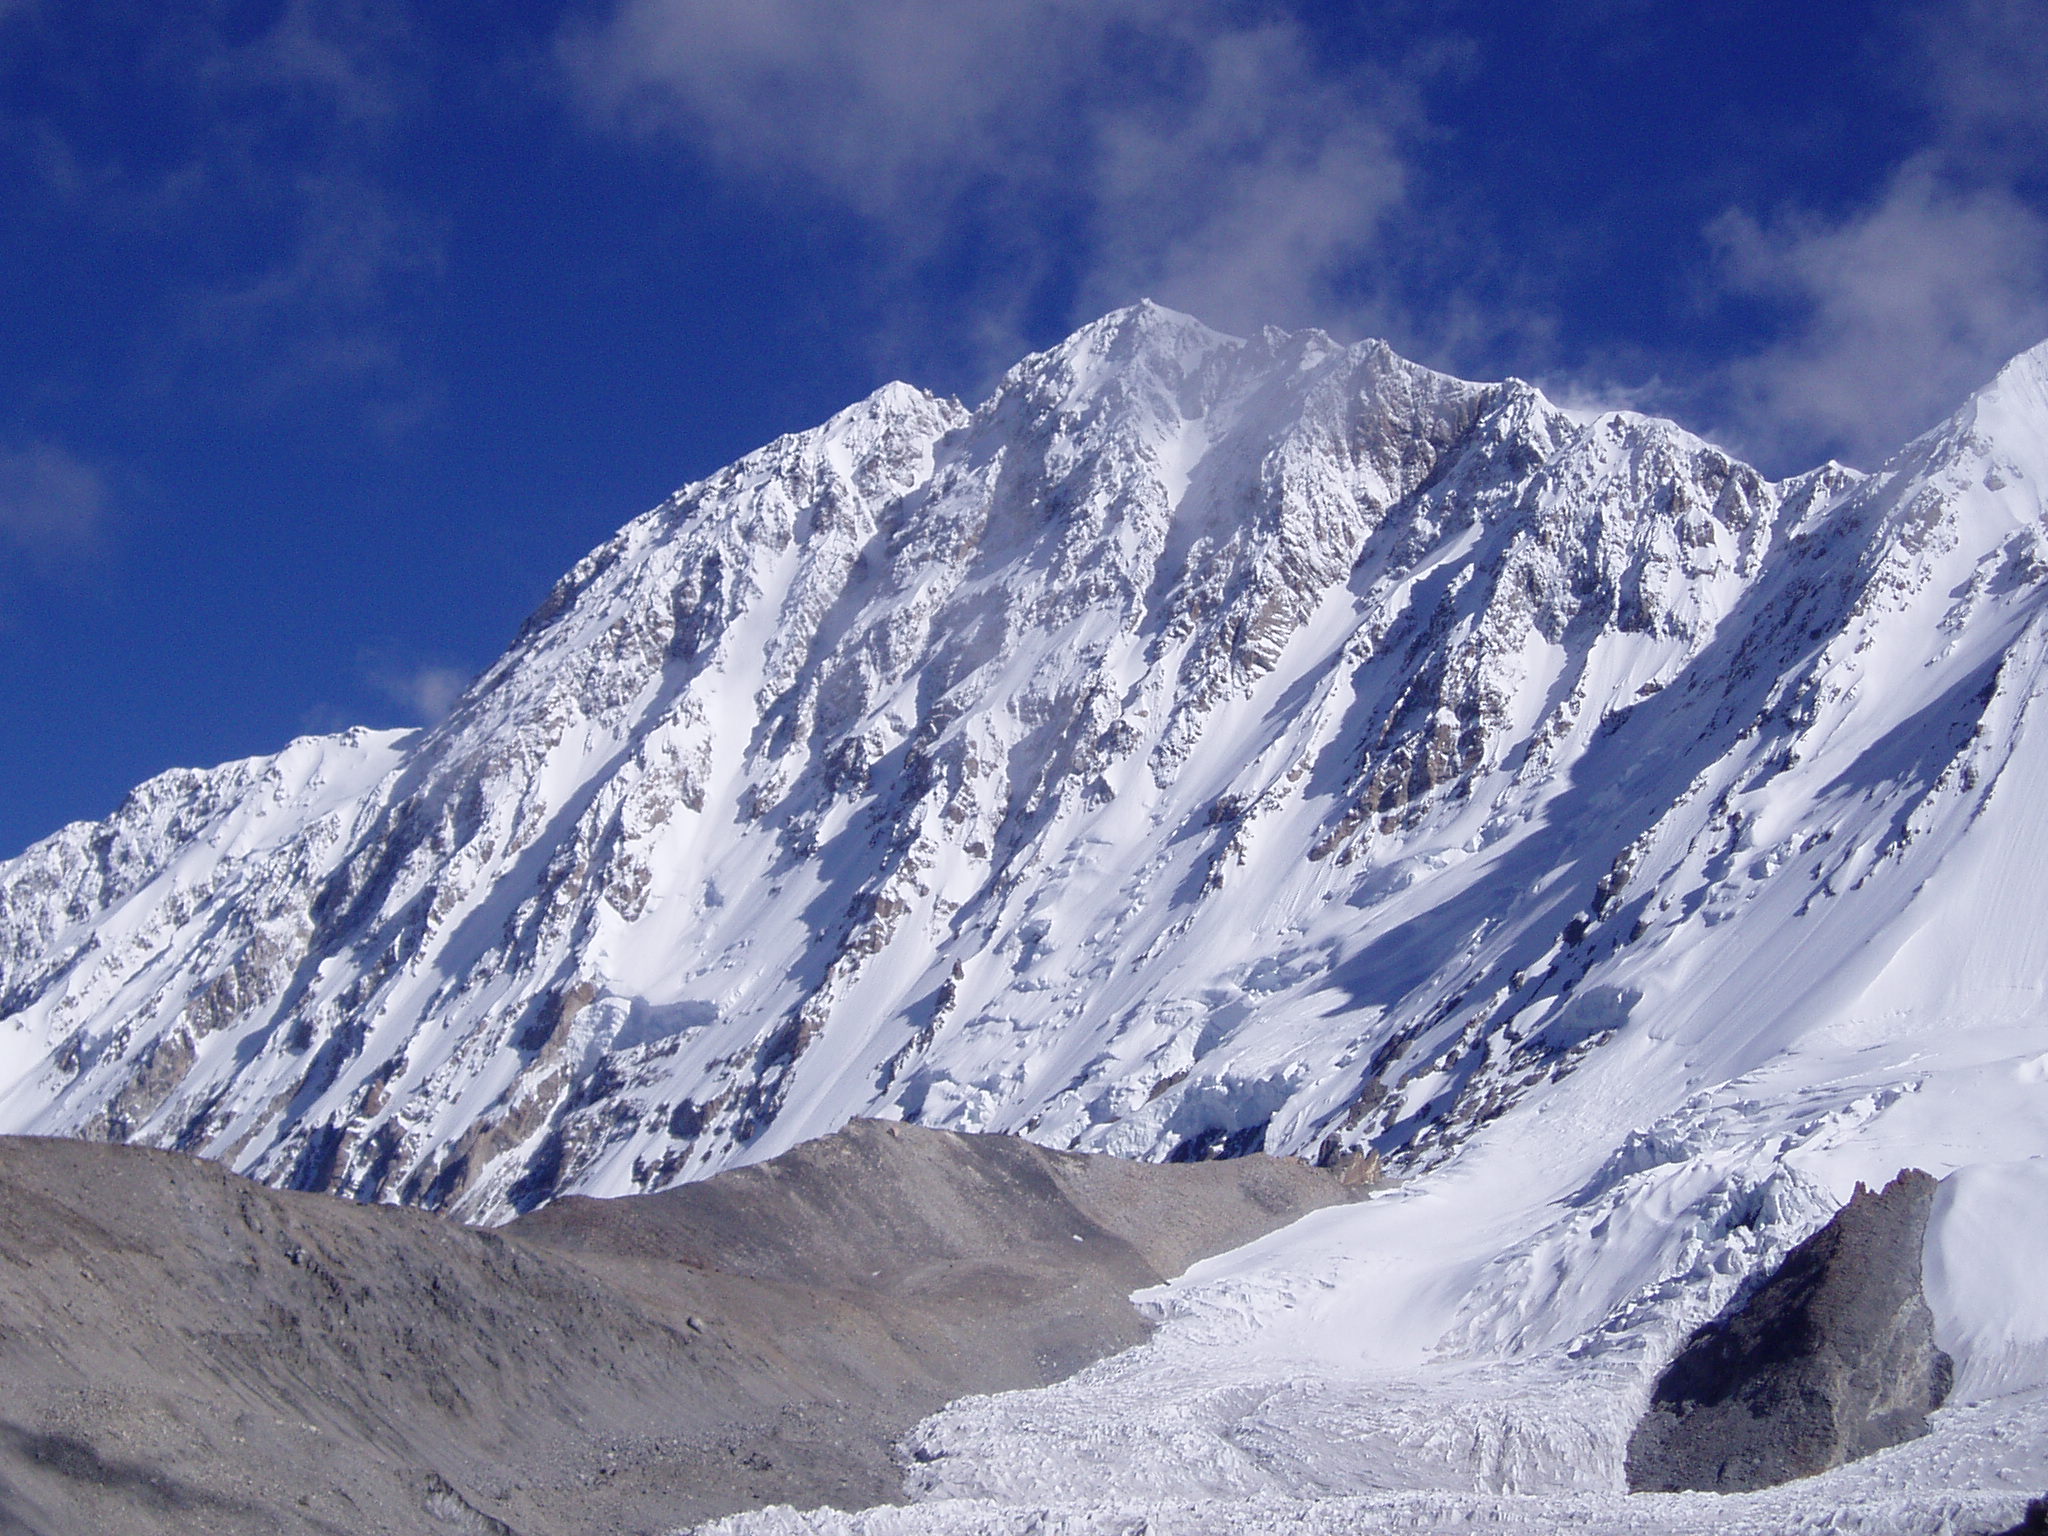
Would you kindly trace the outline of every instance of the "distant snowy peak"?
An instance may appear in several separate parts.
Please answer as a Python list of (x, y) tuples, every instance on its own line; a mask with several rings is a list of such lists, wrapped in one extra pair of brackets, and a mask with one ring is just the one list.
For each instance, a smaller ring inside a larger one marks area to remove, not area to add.
[[(1020, 363), (974, 411), (898, 383), (679, 492), (578, 563), (440, 727), (406, 737), (355, 733), (209, 773), (164, 775), (98, 826), (69, 828), (0, 869), (0, 1125), (202, 1149), (270, 1180), (499, 1218), (561, 1192), (644, 1189), (769, 1153), (865, 1113), (1158, 1157), (1373, 1146), (1421, 1166), (1626, 1033), (1699, 952), (1741, 949), (1843, 887), (1844, 869), (1792, 850), (1809, 824), (1863, 847), (1859, 817), (1943, 818), (1975, 752), (1988, 765), (2037, 608), (2045, 372), (2032, 353), (1873, 478), (1833, 466), (1778, 484), (1670, 423), (1622, 412), (1579, 421), (1524, 383), (1472, 384), (1312, 332), (1231, 339), (1156, 305), (1134, 306)], [(1857, 774), (1897, 790), (1842, 809)]]

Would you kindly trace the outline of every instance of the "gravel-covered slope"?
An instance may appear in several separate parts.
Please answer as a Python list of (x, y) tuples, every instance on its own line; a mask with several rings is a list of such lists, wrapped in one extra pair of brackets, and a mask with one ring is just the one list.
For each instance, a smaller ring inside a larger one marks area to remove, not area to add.
[[(189, 1157), (57, 1140), (0, 1138), (0, 1530), (34, 1536), (103, 1536), (176, 1531), (404, 1533), (511, 1529), (522, 1536), (667, 1530), (678, 1521), (772, 1502), (870, 1504), (898, 1495), (891, 1442), (923, 1414), (958, 1394), (1043, 1383), (1145, 1335), (1129, 1294), (1172, 1273), (1160, 1267), (1243, 1240), (1347, 1195), (1329, 1174), (1270, 1158), (1192, 1168), (1099, 1164), (1017, 1141), (860, 1122), (783, 1158), (668, 1194), (610, 1202), (570, 1200), (506, 1233), (466, 1228), (427, 1214), (271, 1191)], [(1108, 1179), (1136, 1219), (1126, 1229), (1098, 1198)]]

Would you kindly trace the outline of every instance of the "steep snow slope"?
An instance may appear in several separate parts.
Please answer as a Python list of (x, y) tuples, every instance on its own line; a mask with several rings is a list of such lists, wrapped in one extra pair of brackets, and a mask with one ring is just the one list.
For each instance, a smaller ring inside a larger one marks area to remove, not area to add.
[[(1141, 305), (1024, 362), (973, 412), (899, 384), (676, 495), (579, 564), (440, 728), (296, 743), (277, 758), (152, 780), (104, 824), (68, 828), (0, 869), (0, 1128), (127, 1138), (206, 1152), (272, 1181), (501, 1219), (563, 1190), (623, 1193), (766, 1155), (862, 1113), (1155, 1157), (1376, 1146), (1412, 1178), (1464, 1147), (1421, 1198), (1449, 1199), (1485, 1165), (1536, 1202), (1585, 1185), (1579, 1216), (1652, 1221), (1628, 1192), (1656, 1172), (1744, 1162), (1751, 1139), (1859, 1116), (1868, 1166), (2048, 1153), (2015, 1061), (2039, 1051), (2040, 713), (2048, 356), (2023, 356), (1951, 421), (1868, 480), (1835, 466), (1777, 484), (1671, 424), (1621, 413), (1579, 423), (1524, 384), (1472, 385), (1312, 333), (1235, 340)], [(1591, 1297), (1466, 1320), (1480, 1334), (1562, 1340), (1642, 1281), (1634, 1250)], [(1842, 1190), (1800, 1186), (1768, 1158), (1742, 1177), (1814, 1220)], [(1528, 1226), (1480, 1224), (1448, 1240), (1480, 1257)], [(1502, 1127), (1542, 1117), (1540, 1171)], [(1939, 1102), (2002, 1093), (1985, 1125)], [(1656, 1234), (1657, 1263), (1686, 1261), (1675, 1234)]]

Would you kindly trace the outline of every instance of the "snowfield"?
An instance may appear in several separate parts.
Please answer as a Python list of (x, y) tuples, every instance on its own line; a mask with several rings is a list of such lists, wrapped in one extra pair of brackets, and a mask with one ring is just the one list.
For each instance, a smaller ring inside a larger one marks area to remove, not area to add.
[[(1983, 1531), (2043, 1490), (2048, 1275), (2048, 343), (1869, 476), (1833, 464), (1777, 483), (1670, 423), (1625, 413), (1575, 418), (1523, 383), (1471, 384), (1312, 333), (1232, 339), (1149, 304), (1107, 317), (1019, 366), (974, 410), (898, 384), (677, 494), (581, 563), (440, 728), (407, 737), (358, 732), (144, 785), (106, 822), (69, 827), (0, 868), (0, 1129), (139, 1140), (206, 1153), (271, 1182), (502, 1220), (564, 1192), (627, 1193), (753, 1161), (864, 1114), (1149, 1158), (1377, 1150), (1398, 1184), (1200, 1268), (1155, 1296), (1156, 1340), (1052, 1389), (956, 1403), (912, 1437), (911, 1507), (852, 1516), (736, 1516), (735, 1532), (1459, 1529)], [(1683, 1341), (1849, 1197), (1910, 1165), (1946, 1178), (1927, 1247), (1927, 1291), (1959, 1385), (1930, 1438), (1788, 1489), (1741, 1497), (1621, 1496), (1622, 1449), (1658, 1371)]]

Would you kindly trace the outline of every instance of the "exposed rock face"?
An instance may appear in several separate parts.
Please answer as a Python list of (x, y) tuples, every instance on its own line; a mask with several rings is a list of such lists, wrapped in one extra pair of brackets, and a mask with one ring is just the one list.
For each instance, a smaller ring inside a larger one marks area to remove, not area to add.
[(1921, 1250), (1936, 1181), (1923, 1171), (1907, 1170), (1876, 1194), (1861, 1187), (1826, 1226), (1792, 1251), (1778, 1271), (1737, 1308), (1700, 1330), (1666, 1371), (1628, 1448), (1627, 1475), (1631, 1491), (1749, 1491), (1817, 1473), (1925, 1433), (1927, 1415), (1944, 1401), (1951, 1381), (1951, 1361), (1933, 1344), (1932, 1319), (1921, 1289)]
[(1145, 1335), (1128, 1293), (1345, 1195), (1332, 1175), (1283, 1159), (1167, 1168), (1048, 1152), (1022, 1140), (859, 1123), (775, 1160), (664, 1194), (616, 1201), (567, 1200), (506, 1232), (477, 1231), (423, 1213), (265, 1189), (190, 1157), (65, 1141), (0, 1137), (0, 1531), (10, 1536), (474, 1532), (534, 1536), (652, 1532), (769, 1502), (879, 1504), (900, 1494), (891, 1444), (937, 1405), (966, 1393), (1041, 1384)]
[[(1778, 483), (1666, 421), (1562, 411), (1524, 383), (1472, 384), (1314, 333), (1235, 339), (1140, 305), (1019, 364), (975, 410), (898, 385), (679, 492), (581, 561), (440, 726), (300, 740), (274, 756), (151, 779), (103, 822), (70, 826), (0, 867), (0, 1130), (134, 1142), (211, 1156), (270, 1184), (506, 1222), (562, 1194), (644, 1193), (774, 1154), (862, 1115), (1158, 1160), (1370, 1149), (1411, 1180), (1654, 1013), (1672, 1052), (1735, 1079), (1842, 1005), (1812, 956), (1978, 950), (1954, 970), (1989, 999), (2032, 994), (2031, 960), (1986, 918), (2041, 905), (2048, 836), (2022, 815), (2048, 757), (2048, 346), (1870, 478), (1833, 465)], [(1978, 861), (2011, 846), (2012, 875), (1987, 880)], [(1920, 1002), (1962, 1018), (1972, 998)]]

